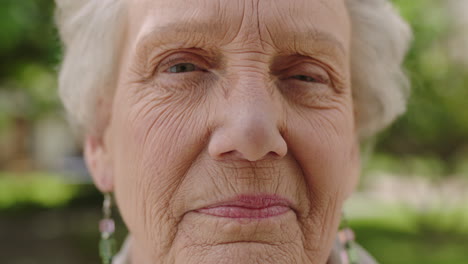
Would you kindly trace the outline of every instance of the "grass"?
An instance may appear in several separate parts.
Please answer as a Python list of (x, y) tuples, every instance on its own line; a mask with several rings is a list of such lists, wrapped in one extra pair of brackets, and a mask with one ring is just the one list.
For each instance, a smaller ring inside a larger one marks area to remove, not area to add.
[(352, 221), (351, 227), (355, 230), (358, 242), (372, 254), (378, 260), (380, 264), (448, 264), (466, 264), (468, 261), (468, 234), (439, 233), (429, 230), (412, 232), (404, 231), (392, 228), (387, 225), (382, 226), (371, 221), (361, 220), (359, 221)]
[(0, 209), (9, 209), (26, 205), (30, 205), (48, 208), (54, 208), (66, 205), (70, 201), (76, 196), (78, 188), (76, 185), (68, 184), (58, 175), (54, 175), (50, 173), (36, 172), (20, 173), (0, 172)]
[(414, 208), (406, 205), (367, 200), (363, 201), (358, 199), (350, 202), (347, 207), (351, 217), (348, 221), (351, 228), (355, 231), (357, 241), (377, 259), (381, 264), (468, 264), (468, 213), (465, 208), (461, 207), (457, 209), (445, 210), (441, 207), (435, 207), (423, 213)]

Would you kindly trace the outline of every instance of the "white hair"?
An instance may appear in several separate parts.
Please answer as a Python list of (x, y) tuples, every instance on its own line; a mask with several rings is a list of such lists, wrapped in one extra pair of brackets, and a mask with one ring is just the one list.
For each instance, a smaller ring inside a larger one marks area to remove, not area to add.
[(100, 104), (104, 104), (103, 97), (113, 95), (116, 84), (121, 45), (124, 35), (125, 12), (123, 6), (124, 0), (56, 0), (57, 7), (56, 12), (56, 23), (65, 49), (59, 76), (59, 93), (71, 123), (79, 133), (92, 131), (101, 126), (98, 113)]
[[(125, 33), (123, 21), (125, 21), (124, 0), (57, 0), (57, 22), (60, 36), (64, 44), (64, 56), (59, 78), (60, 96), (72, 122), (79, 130), (88, 132), (98, 127), (97, 113), (104, 96), (112, 96), (116, 85), (116, 79), (122, 41)], [(410, 86), (402, 70), (402, 63), (409, 46), (412, 31), (399, 15), (388, 0), (345, 0), (352, 21), (351, 62), (352, 87), (358, 131), (361, 139), (368, 138), (386, 127), (405, 111)]]
[(353, 95), (358, 130), (361, 138), (367, 138), (375, 134), (389, 125), (400, 115), (406, 111), (406, 104), (409, 94), (409, 83), (403, 71), (402, 64), (412, 38), (410, 27), (398, 14), (388, 0), (346, 0), (347, 7), (350, 14), (352, 26), (351, 57), (351, 71)]

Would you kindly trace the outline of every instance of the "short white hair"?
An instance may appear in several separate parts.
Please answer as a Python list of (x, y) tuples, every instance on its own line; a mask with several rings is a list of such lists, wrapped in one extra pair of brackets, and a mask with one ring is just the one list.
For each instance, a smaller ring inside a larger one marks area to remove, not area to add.
[[(59, 87), (60, 95), (72, 123), (81, 131), (91, 132), (99, 126), (96, 113), (103, 109), (98, 109), (104, 98), (113, 95), (115, 89), (122, 42), (125, 33), (124, 22), (126, 17), (124, 0), (56, 0), (57, 6), (56, 20), (60, 36), (64, 45), (64, 55), (59, 76)], [(375, 134), (389, 125), (401, 114), (405, 112), (409, 91), (409, 84), (402, 68), (402, 63), (408, 49), (412, 36), (409, 26), (398, 14), (389, 0), (345, 0), (352, 24), (351, 63), (352, 87), (356, 121), (360, 138), (365, 139)]]

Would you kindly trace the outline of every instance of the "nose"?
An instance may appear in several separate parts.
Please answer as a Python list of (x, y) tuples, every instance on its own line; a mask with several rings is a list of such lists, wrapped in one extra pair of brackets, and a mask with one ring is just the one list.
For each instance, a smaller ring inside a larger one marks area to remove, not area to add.
[(208, 152), (214, 159), (219, 160), (227, 159), (232, 160), (239, 160), (256, 161), (273, 158), (278, 159), (285, 156), (287, 152), (287, 145), (280, 131), (281, 111), (268, 92), (251, 93), (240, 96), (232, 95), (223, 107), (220, 114), (221, 118), (220, 124), (212, 133), (208, 148)]

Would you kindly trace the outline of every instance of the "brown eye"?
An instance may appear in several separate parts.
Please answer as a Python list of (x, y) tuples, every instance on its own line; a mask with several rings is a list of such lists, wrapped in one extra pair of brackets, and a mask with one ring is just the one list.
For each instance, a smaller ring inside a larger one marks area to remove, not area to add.
[(195, 71), (200, 70), (198, 67), (191, 63), (180, 63), (170, 67), (168, 70), (168, 72), (173, 73), (182, 73), (191, 72)]

